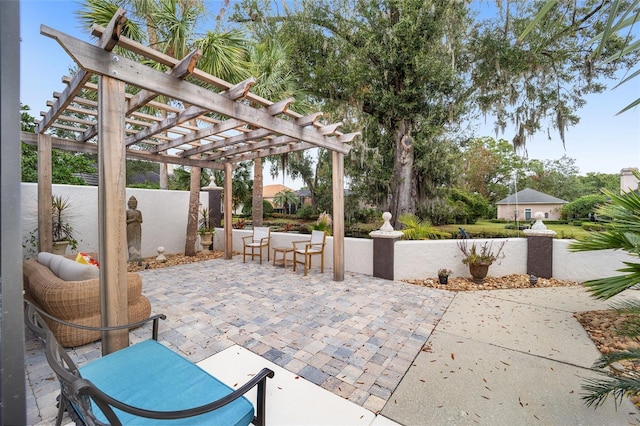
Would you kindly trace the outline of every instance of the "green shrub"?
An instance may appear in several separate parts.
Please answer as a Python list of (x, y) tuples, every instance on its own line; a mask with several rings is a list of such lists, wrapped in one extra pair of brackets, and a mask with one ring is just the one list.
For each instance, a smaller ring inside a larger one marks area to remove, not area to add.
[(364, 208), (358, 209), (353, 213), (354, 220), (357, 222), (367, 223), (371, 223), (377, 221), (381, 218), (382, 214), (380, 210), (373, 208)]
[(268, 201), (267, 200), (263, 200), (263, 217), (270, 217), (272, 216), (274, 212), (274, 208), (272, 204)]
[(606, 196), (602, 194), (595, 194), (581, 197), (563, 206), (561, 213), (563, 218), (569, 220), (581, 218), (588, 218), (590, 213), (595, 212), (599, 206), (604, 204), (607, 200)]
[(299, 218), (306, 219), (310, 219), (314, 216), (314, 212), (312, 206), (308, 204), (305, 204), (299, 208), (296, 213), (296, 214)]
[(586, 222), (582, 223), (582, 228), (587, 231), (603, 231), (607, 228), (602, 224), (598, 223), (597, 223)]

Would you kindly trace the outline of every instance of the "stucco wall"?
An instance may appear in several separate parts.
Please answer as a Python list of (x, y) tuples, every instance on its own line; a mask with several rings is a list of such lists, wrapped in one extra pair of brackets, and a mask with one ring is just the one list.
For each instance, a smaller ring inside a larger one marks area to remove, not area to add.
[[(175, 253), (184, 252), (189, 195), (189, 191), (172, 191), (126, 188), (126, 199), (133, 195), (138, 200), (138, 209), (143, 215), (141, 248), (143, 258), (157, 255), (157, 246), (164, 246), (167, 253)], [(71, 207), (69, 221), (74, 230), (74, 234), (78, 242), (78, 251), (96, 252), (98, 248), (98, 201), (97, 186), (53, 185), (52, 193), (69, 199)], [(37, 228), (37, 183), (22, 183), (21, 188), (22, 193), (23, 235), (24, 246), (23, 255), (28, 258), (33, 249), (29, 241), (30, 233)], [(208, 205), (208, 193), (201, 192), (200, 201), (204, 206)], [(125, 214), (127, 208), (126, 203), (122, 207), (122, 214)]]

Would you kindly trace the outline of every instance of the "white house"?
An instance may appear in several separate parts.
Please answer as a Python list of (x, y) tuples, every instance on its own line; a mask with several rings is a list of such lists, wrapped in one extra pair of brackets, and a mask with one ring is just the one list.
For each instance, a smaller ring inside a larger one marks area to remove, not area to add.
[(537, 212), (542, 212), (545, 219), (552, 220), (559, 220), (562, 207), (569, 202), (529, 188), (526, 188), (514, 194), (509, 196), (495, 203), (497, 207), (497, 218), (509, 220), (524, 220), (528, 221), (533, 219), (533, 215)]

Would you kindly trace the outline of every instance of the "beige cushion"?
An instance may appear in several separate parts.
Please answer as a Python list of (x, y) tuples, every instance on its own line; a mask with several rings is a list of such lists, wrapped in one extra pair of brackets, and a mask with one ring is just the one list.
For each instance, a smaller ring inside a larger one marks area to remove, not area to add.
[(61, 257), (48, 252), (39, 252), (37, 256), (37, 261), (41, 264), (45, 266), (50, 267), (51, 260), (56, 256)]
[(65, 258), (63, 256), (59, 255), (52, 255), (52, 256), (49, 263), (49, 268), (55, 275), (59, 277), (59, 271), (60, 265)]
[(82, 281), (97, 278), (99, 277), (99, 270), (96, 266), (90, 265), (84, 265), (79, 263), (74, 260), (68, 259), (63, 257), (58, 266), (57, 272), (52, 269), (53, 272), (61, 279), (65, 281)]

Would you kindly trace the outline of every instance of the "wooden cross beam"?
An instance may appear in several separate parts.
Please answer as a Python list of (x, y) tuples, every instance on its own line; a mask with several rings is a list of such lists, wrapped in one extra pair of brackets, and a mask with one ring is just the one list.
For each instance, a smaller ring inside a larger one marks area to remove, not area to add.
[(350, 146), (336, 142), (334, 138), (321, 135), (316, 129), (308, 127), (300, 127), (295, 123), (272, 116), (266, 112), (227, 98), (184, 80), (176, 81), (175, 77), (156, 71), (144, 65), (123, 57), (116, 62), (110, 53), (61, 32), (42, 25), (41, 33), (57, 40), (80, 66), (80, 67), (102, 75), (108, 75), (133, 85), (149, 90), (155, 90), (162, 87), (163, 95), (180, 100), (188, 104), (198, 106), (237, 120), (300, 140), (306, 141), (316, 146), (343, 153), (349, 153)]

